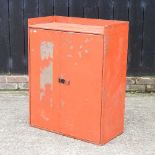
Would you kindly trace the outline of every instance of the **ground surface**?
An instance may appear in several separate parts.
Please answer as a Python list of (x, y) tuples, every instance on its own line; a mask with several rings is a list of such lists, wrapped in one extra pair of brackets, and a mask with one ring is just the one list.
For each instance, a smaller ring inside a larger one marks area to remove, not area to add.
[(104, 146), (98, 146), (70, 138), (59, 135), (49, 132), (30, 127), (28, 123), (28, 96), (26, 92), (0, 92), (0, 155), (155, 155), (155, 94), (150, 95), (138, 94), (127, 94), (126, 101), (125, 129), (124, 135), (123, 134)]

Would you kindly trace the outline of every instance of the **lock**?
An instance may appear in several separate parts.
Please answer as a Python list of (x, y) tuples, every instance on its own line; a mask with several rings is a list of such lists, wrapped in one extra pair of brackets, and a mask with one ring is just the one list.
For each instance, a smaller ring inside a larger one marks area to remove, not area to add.
[(59, 83), (67, 85), (70, 85), (70, 81), (68, 81), (62, 78), (59, 78), (58, 81)]

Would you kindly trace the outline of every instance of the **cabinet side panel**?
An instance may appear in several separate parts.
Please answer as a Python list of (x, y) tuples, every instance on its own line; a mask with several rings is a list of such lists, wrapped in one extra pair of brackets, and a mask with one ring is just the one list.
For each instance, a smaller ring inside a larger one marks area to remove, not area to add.
[(31, 118), (30, 120), (31, 112), (31, 108), (30, 110), (31, 104), (30, 105), (31, 101), (31, 74), (30, 76), (31, 72), (30, 69), (31, 71), (31, 66), (30, 68), (31, 64), (30, 65), (31, 61), (30, 58), (31, 60), (30, 55), (30, 28), (28, 28), (28, 71), (29, 83), (29, 87), (28, 85), (29, 89), (29, 124), (31, 124)]
[(111, 139), (122, 133), (124, 128), (124, 106), (125, 98), (126, 76), (127, 57), (128, 39), (128, 23), (122, 23), (124, 24), (120, 24), (112, 26), (111, 26), (105, 29), (104, 48), (104, 58), (103, 79), (103, 89), (102, 104), (103, 102), (102, 109), (102, 114), (101, 133), (101, 143), (105, 143), (109, 141)]

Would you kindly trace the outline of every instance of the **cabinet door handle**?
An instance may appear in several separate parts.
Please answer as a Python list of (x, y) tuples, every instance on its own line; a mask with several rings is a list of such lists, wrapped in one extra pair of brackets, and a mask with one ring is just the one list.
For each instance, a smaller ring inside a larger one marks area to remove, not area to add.
[(59, 78), (58, 81), (59, 83), (67, 85), (70, 85), (70, 81), (68, 80), (62, 79), (64, 78)]

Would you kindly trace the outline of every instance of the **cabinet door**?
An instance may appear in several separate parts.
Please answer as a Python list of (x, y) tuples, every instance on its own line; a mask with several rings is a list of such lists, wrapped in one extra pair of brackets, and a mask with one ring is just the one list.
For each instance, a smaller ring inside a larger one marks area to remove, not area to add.
[(60, 132), (77, 138), (83, 139), (97, 143), (99, 143), (100, 139), (100, 128), (101, 106), (102, 72), (103, 54), (103, 36), (99, 35), (87, 34), (82, 33), (62, 32), (60, 38), (60, 71), (60, 104)]
[(59, 109), (60, 89), (59, 91), (60, 83), (59, 85), (58, 80), (60, 73), (59, 58), (60, 44), (59, 46), (60, 41), (59, 32), (55, 31), (39, 29), (30, 29), (29, 32), (29, 60), (30, 94), (30, 121), (31, 125), (49, 130), (58, 130), (60, 121), (58, 120), (59, 118), (59, 112), (58, 114)]
[(30, 86), (30, 125), (71, 136), (77, 138), (99, 143), (100, 139), (100, 128), (101, 106), (102, 72), (103, 54), (103, 36), (99, 35), (66, 32), (46, 30), (40, 29), (30, 29), (29, 52), (29, 64)]

